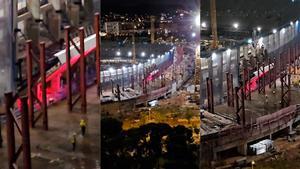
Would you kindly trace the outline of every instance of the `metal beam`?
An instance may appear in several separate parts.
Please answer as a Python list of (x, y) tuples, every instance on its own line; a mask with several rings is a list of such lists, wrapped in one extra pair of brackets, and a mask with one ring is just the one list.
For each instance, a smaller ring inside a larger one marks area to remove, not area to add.
[[(94, 28), (96, 35), (96, 51), (95, 55), (96, 59), (96, 75), (97, 91), (97, 95), (100, 96), (100, 90), (101, 80), (100, 75), (101, 77), (100, 73), (101, 69), (100, 68), (101, 64), (100, 63), (100, 56), (101, 58), (100, 53), (100, 13), (96, 13), (94, 17)], [(124, 84), (123, 87), (124, 89)]]
[(26, 56), (27, 70), (26, 68), (27, 74), (27, 86), (28, 104), (29, 118), (29, 122), (32, 128), (33, 126), (34, 128), (34, 100), (32, 90), (33, 85), (32, 70), (32, 58), (33, 58), (31, 50), (32, 50), (32, 41), (30, 40), (29, 39), (26, 43)]
[(72, 110), (72, 85), (71, 70), (71, 66), (70, 59), (71, 61), (70, 46), (70, 26), (66, 26), (65, 29), (65, 35), (66, 51), (66, 76), (67, 88), (66, 86), (67, 92), (66, 90), (67, 95), (67, 99), (68, 111), (71, 112)]
[(40, 45), (40, 68), (41, 84), (42, 94), (41, 107), (41, 111), (43, 115), (43, 128), (46, 130), (48, 130), (48, 121), (47, 104), (47, 94), (46, 89), (47, 91), (46, 82), (46, 74), (45, 57), (45, 42), (41, 42)]
[(84, 39), (84, 28), (82, 27), (80, 28), (79, 29), (80, 47), (80, 87), (81, 105), (81, 111), (82, 113), (86, 113), (87, 109), (86, 92), (86, 65), (85, 56)]

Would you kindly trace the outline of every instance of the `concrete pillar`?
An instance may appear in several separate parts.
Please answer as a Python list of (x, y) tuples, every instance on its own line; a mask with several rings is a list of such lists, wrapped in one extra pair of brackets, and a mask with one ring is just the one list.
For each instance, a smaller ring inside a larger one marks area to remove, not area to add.
[(40, 0), (29, 0), (27, 1), (28, 5), (28, 9), (32, 15), (32, 18), (29, 19), (25, 21), (25, 34), (26, 34), (28, 38), (32, 40), (33, 46), (36, 50), (37, 49), (39, 44), (40, 28), (40, 22), (39, 24), (40, 16)]
[(58, 40), (61, 38), (61, 26), (62, 18), (61, 14), (62, 8), (62, 4), (60, 0), (49, 0), (49, 1), (52, 5), (54, 9), (54, 11), (49, 13), (47, 17), (48, 19), (49, 30), (57, 41)]
[(72, 26), (78, 26), (79, 24), (79, 17), (80, 7), (81, 6), (70, 3), (69, 5), (68, 3), (67, 10), (67, 14)]
[(245, 143), (237, 147), (238, 154), (239, 153), (242, 155), (246, 156), (247, 154), (247, 143)]
[[(83, 6), (85, 11), (85, 15), (88, 17), (89, 17), (93, 16), (93, 12), (91, 11), (94, 11), (94, 2), (91, 0), (83, 0)], [(100, 6), (100, 3), (99, 4)]]

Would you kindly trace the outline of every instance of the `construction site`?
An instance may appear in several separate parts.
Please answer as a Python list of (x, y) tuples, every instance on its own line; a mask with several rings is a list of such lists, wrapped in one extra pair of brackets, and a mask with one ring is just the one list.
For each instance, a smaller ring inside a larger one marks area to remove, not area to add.
[(100, 122), (100, 112), (99, 97), (97, 93), (100, 83), (100, 9), (98, 5), (101, 1), (67, 1), (53, 0), (11, 1), (1, 0), (0, 13), (1, 73), (0, 97), (1, 102), (0, 123), (0, 169), (11, 169), (22, 168), (26, 169), (39, 168), (57, 169), (78, 168), (100, 168)]
[[(287, 151), (278, 143), (287, 145), (291, 142), (289, 147), (297, 147), (299, 130), (299, 103), (298, 99), (299, 91), (299, 59), (300, 55), (299, 34), (299, 21), (295, 19), (272, 29), (268, 32), (260, 33), (262, 27), (257, 27), (251, 36), (239, 42), (234, 46), (220, 46), (221, 42), (218, 37), (216, 1), (211, 0), (209, 4), (210, 8), (210, 24), (211, 35), (210, 50), (202, 53), (202, 47), (189, 43), (185, 44), (175, 45), (175, 51), (170, 65), (161, 69), (159, 64), (165, 64), (154, 60), (152, 64), (160, 70), (154, 72), (162, 75), (169, 74), (168, 83), (162, 83), (155, 88), (149, 88), (150, 84), (163, 78), (154, 78), (149, 81), (148, 77), (155, 71), (143, 72), (140, 76), (132, 73), (128, 88), (135, 89), (136, 95), (128, 100), (113, 104), (114, 109), (106, 104), (101, 107), (103, 117), (114, 117), (122, 120), (124, 131), (151, 123), (165, 123), (171, 126), (184, 126), (193, 130), (194, 141), (200, 141), (200, 166), (207, 168), (218, 168), (253, 167), (257, 163), (263, 163), (282, 151)], [(119, 80), (116, 72), (116, 79), (112, 78), (114, 83), (122, 85), (122, 69), (120, 68)], [(234, 29), (238, 29), (240, 25), (234, 24)], [(103, 73), (110, 77), (115, 74)], [(122, 96), (122, 90), (116, 88), (119, 92)], [(113, 84), (110, 90), (114, 93)], [(193, 65), (187, 70), (188, 64)], [(179, 70), (179, 75), (173, 70)], [(282, 138), (287, 138), (284, 144)], [(134, 87), (136, 83), (139, 87)]]

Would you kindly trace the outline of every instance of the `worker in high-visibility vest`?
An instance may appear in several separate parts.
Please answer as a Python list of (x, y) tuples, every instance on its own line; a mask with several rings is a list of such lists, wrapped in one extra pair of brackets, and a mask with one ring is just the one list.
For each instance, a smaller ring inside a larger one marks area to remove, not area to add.
[(82, 120), (81, 118), (80, 123), (81, 133), (83, 137), (85, 135), (86, 127), (86, 122), (83, 118)]
[(76, 147), (76, 133), (73, 133), (73, 134), (70, 141), (71, 141), (72, 146), (72, 150), (75, 151)]

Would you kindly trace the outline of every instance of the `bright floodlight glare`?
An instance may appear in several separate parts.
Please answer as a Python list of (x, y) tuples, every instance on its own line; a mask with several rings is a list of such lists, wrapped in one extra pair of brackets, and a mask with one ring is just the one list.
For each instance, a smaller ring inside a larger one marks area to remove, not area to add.
[(132, 52), (130, 50), (128, 53), (128, 56), (132, 56)]
[(263, 37), (261, 37), (260, 39), (259, 37), (258, 43), (259, 47), (262, 47), (263, 45)]
[(207, 26), (206, 22), (202, 22), (201, 25), (201, 27), (206, 28)]
[(196, 37), (196, 33), (194, 31), (192, 34), (192, 37)]
[(196, 50), (199, 51), (200, 51), (200, 45), (198, 45)]
[(282, 32), (284, 35), (285, 31), (285, 28), (282, 28)]
[(272, 31), (274, 34), (278, 32), (276, 31), (278, 30), (274, 29)]
[(109, 72), (113, 72), (115, 69), (111, 67), (109, 68)]
[(117, 56), (120, 56), (121, 54), (120, 50), (119, 52), (118, 50), (116, 53)]
[(121, 68), (124, 70), (128, 69), (124, 66)]
[(226, 51), (227, 55), (230, 55), (231, 53), (231, 49), (227, 49)]
[(290, 24), (292, 26), (295, 24), (291, 21)]
[(250, 37), (247, 41), (248, 44), (251, 44), (253, 41)]
[(142, 52), (141, 55), (143, 57), (145, 57), (146, 53), (145, 55), (145, 52)]
[(238, 23), (234, 23), (233, 26), (236, 30), (237, 29), (239, 28), (239, 24)]
[(195, 22), (197, 26), (200, 26), (200, 13), (196, 18)]
[(154, 54), (151, 54), (151, 57), (154, 57)]
[(260, 32), (262, 28), (259, 26), (258, 25), (257, 30)]

